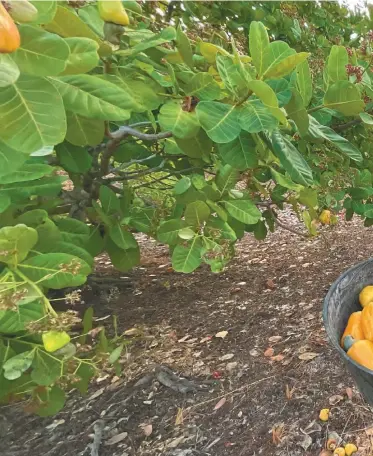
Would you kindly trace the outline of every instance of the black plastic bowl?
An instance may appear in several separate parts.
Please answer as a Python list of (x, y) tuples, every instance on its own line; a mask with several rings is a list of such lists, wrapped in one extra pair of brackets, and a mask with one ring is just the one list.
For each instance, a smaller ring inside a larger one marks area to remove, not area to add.
[(340, 347), (340, 341), (349, 317), (351, 313), (361, 309), (358, 298), (360, 292), (366, 285), (373, 285), (373, 259), (363, 262), (349, 269), (336, 280), (331, 287), (324, 301), (323, 314), (324, 325), (329, 338), (333, 345), (340, 355), (356, 383), (358, 388), (367, 402), (373, 406), (373, 371), (363, 367), (347, 356), (346, 352)]

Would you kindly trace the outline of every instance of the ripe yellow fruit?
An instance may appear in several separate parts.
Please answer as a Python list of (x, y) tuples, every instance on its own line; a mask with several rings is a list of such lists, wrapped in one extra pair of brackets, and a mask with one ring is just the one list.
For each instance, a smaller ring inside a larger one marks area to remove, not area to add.
[(368, 305), (369, 303), (373, 302), (373, 287), (372, 285), (368, 285), (370, 286), (367, 286), (360, 292), (359, 297), (359, 301), (362, 307), (364, 307)]
[(334, 450), (333, 456), (344, 456), (346, 455), (345, 450), (344, 448), (340, 447), (339, 447)]
[(325, 225), (329, 225), (331, 222), (331, 212), (328, 210), (323, 210), (320, 215), (319, 218), (320, 222)]
[(126, 26), (130, 24), (129, 18), (124, 8), (121, 0), (98, 0), (98, 10), (101, 18), (106, 22), (111, 22), (119, 25)]
[(325, 422), (328, 421), (329, 417), (330, 410), (328, 409), (323, 409), (320, 411), (319, 418), (320, 420)]
[(349, 443), (345, 445), (345, 452), (346, 456), (350, 456), (354, 453), (358, 451), (358, 448), (353, 444)]
[(47, 352), (55, 352), (55, 351), (60, 349), (66, 345), (70, 342), (70, 335), (63, 331), (49, 331), (47, 332), (42, 334), (42, 338), (44, 347)]

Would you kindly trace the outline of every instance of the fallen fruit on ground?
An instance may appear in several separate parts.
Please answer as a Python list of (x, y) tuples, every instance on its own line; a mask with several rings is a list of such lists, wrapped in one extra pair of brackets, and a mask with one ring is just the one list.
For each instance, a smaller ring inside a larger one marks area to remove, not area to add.
[(355, 444), (349, 443), (345, 445), (345, 452), (346, 456), (350, 456), (359, 450), (358, 449)]
[(320, 420), (325, 422), (328, 421), (330, 412), (330, 409), (323, 409), (320, 411), (319, 418)]

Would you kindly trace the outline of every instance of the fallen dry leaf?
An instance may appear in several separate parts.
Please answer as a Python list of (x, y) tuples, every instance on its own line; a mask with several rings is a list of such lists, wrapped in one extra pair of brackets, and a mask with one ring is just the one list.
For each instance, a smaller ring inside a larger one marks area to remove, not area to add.
[(122, 333), (126, 336), (137, 336), (141, 335), (141, 331), (137, 328), (131, 328), (127, 330)]
[(180, 343), (185, 342), (189, 337), (190, 339), (190, 335), (186, 334), (188, 335), (186, 335), (177, 341)]
[(279, 445), (282, 441), (282, 439), (284, 432), (284, 424), (279, 424), (281, 425), (274, 426), (272, 429), (272, 440), (275, 445)]
[(274, 356), (273, 357), (272, 355), (271, 360), (274, 361), (278, 362), (283, 360), (284, 359), (284, 355), (280, 354)]
[(268, 279), (266, 282), (266, 286), (270, 289), (275, 289), (276, 287), (276, 285), (272, 279)]
[(152, 424), (149, 424), (141, 426), (146, 437), (150, 436), (152, 434), (153, 430)]
[(185, 438), (184, 436), (180, 436), (175, 439), (174, 439), (170, 442), (166, 444), (166, 448), (175, 448), (185, 440)]
[(226, 354), (219, 358), (220, 361), (226, 361), (232, 359), (234, 356), (234, 354)]
[(348, 387), (346, 389), (346, 394), (349, 400), (352, 400), (353, 396), (353, 392), (352, 388)]
[(175, 426), (178, 426), (183, 424), (184, 417), (183, 414), (183, 410), (182, 408), (178, 408), (178, 409), (175, 421)]
[(368, 427), (370, 428), (366, 428), (365, 431), (366, 435), (369, 436), (373, 436), (373, 427)]
[(319, 353), (310, 352), (306, 352), (301, 354), (298, 356), (299, 359), (304, 360), (306, 361), (311, 360), (319, 356)]
[(280, 335), (276, 336), (273, 336), (269, 337), (268, 341), (271, 343), (275, 343), (279, 342), (282, 338), (282, 336), (278, 336)]
[(258, 357), (259, 355), (259, 353), (257, 349), (251, 349), (249, 352), (250, 356), (254, 357)]
[(271, 347), (270, 347), (266, 349), (264, 353), (264, 356), (267, 357), (272, 357), (274, 354), (274, 349)]
[(213, 336), (207, 336), (203, 338), (200, 340), (200, 343), (202, 343), (206, 342), (211, 341), (212, 337)]
[(291, 400), (294, 392), (295, 391), (295, 387), (294, 386), (290, 389), (289, 385), (287, 383), (285, 391), (286, 397), (289, 400)]
[(344, 400), (343, 396), (339, 395), (334, 395), (329, 398), (329, 404), (333, 406), (337, 404), (342, 401)]
[(107, 441), (106, 440), (105, 445), (113, 445), (120, 442), (126, 438), (128, 434), (127, 432), (123, 432), (123, 433), (118, 434), (112, 437)]
[(228, 335), (228, 331), (222, 330), (224, 331), (221, 331), (215, 334), (216, 339), (217, 338), (221, 338), (223, 339)]
[(217, 410), (221, 408), (226, 402), (226, 398), (224, 397), (218, 401), (214, 407), (214, 410)]

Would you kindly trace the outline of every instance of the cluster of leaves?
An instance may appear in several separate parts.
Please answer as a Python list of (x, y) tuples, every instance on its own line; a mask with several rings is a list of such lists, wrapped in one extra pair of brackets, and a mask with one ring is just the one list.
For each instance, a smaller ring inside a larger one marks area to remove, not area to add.
[[(291, 204), (311, 234), (317, 234), (315, 221), (323, 208), (346, 209), (348, 218), (356, 213), (364, 217), (368, 226), (373, 223), (373, 202), (371, 136), (373, 97), (370, 39), (365, 30), (370, 18), (357, 25), (366, 46), (348, 37), (354, 23), (341, 7), (328, 4), (324, 13), (312, 6), (312, 18), (307, 19), (307, 5), (297, 6), (292, 17), (283, 4), (236, 2), (178, 5), (174, 14), (187, 24), (201, 13), (212, 26), (221, 21), (216, 4), (228, 18), (228, 11), (248, 13), (243, 26), (244, 41), (212, 32), (210, 42), (199, 39), (179, 22), (177, 27), (151, 21), (154, 10), (144, 15), (136, 2), (124, 1), (132, 22), (113, 37), (107, 33), (113, 28), (102, 21), (95, 3), (70, 3), (49, 0), (33, 2), (39, 12), (36, 22), (18, 26), (22, 45), (13, 53), (0, 55), (0, 400), (18, 400), (29, 396), (29, 407), (43, 415), (54, 413), (63, 406), (65, 388), (76, 387), (83, 390), (97, 369), (113, 364), (117, 368), (123, 341), (118, 334), (109, 342), (102, 329), (95, 348), (86, 338), (92, 334), (92, 311), (84, 317), (82, 334), (55, 351), (48, 350), (43, 336), (55, 337), (56, 345), (66, 332), (76, 331), (79, 318), (74, 312), (55, 313), (48, 291), (83, 285), (91, 271), (96, 256), (106, 251), (117, 270), (126, 271), (140, 263), (140, 249), (134, 234), (140, 231), (170, 246), (173, 270), (190, 274), (204, 262), (219, 273), (233, 256), (235, 242), (250, 231), (260, 241), (279, 224), (279, 214), (285, 203)], [(345, 27), (346, 34), (335, 45), (335, 32), (319, 45), (322, 33), (312, 38), (298, 22), (304, 19), (329, 32), (329, 18), (337, 12)], [(316, 69), (312, 54), (301, 50), (299, 41), (308, 52), (320, 47), (327, 64)]]

